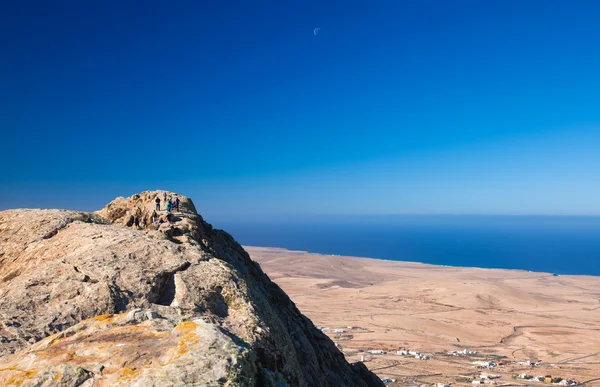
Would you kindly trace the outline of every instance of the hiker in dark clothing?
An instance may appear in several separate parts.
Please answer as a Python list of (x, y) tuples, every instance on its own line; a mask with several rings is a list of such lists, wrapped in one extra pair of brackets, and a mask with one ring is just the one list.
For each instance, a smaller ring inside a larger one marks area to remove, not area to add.
[(155, 223), (158, 219), (158, 215), (156, 211), (153, 211), (152, 216), (151, 214), (151, 219), (152, 223)]
[(161, 219), (159, 220), (157, 225), (156, 230), (159, 230), (160, 226), (164, 223), (165, 223), (165, 220), (163, 218), (159, 218)]
[(178, 212), (179, 210), (179, 208), (180, 200), (176, 195), (175, 202), (175, 207)]
[(155, 200), (156, 206), (156, 211), (160, 211), (160, 203), (161, 201), (159, 197), (157, 196)]
[(142, 217), (143, 213), (140, 207), (137, 207), (134, 213), (134, 223), (135, 227), (139, 229), (140, 222)]
[(147, 216), (144, 216), (144, 217), (142, 221), (142, 228), (145, 229), (147, 228), (148, 222)]

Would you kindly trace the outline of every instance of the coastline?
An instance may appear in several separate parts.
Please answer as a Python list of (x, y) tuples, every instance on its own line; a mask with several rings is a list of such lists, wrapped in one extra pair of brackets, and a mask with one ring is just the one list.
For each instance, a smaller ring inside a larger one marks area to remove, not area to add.
[(425, 263), (427, 262), (385, 259), (383, 258), (367, 257), (350, 255), (330, 254), (326, 254), (318, 252), (314, 252), (305, 250), (293, 250), (281, 247), (271, 247), (247, 245), (243, 245), (243, 249), (262, 250), (276, 252), (283, 254), (305, 254), (317, 256), (350, 259), (357, 259), (393, 263), (411, 265), (421, 265), (426, 267), (439, 268), (471, 269), (516, 272), (528, 273), (545, 274), (550, 276), (565, 277), (583, 277), (600, 278), (598, 275), (586, 274), (565, 274), (542, 271), (529, 270), (514, 268), (504, 268), (492, 267), (470, 266), (448, 265)]
[[(290, 297), (297, 307), (334, 341), (350, 362), (365, 359), (365, 364), (380, 377), (394, 379), (401, 386), (442, 383), (457, 385), (471, 385), (457, 375), (474, 377), (484, 372), (499, 375), (498, 384), (533, 385), (528, 381), (513, 380), (519, 374), (548, 375), (585, 382), (588, 387), (600, 385), (600, 356), (600, 277), (587, 275), (555, 275), (545, 272), (533, 272), (517, 269), (498, 269), (431, 265), (425, 263), (315, 254), (309, 252), (251, 246), (243, 246), (265, 271)], [(503, 366), (481, 369), (472, 363), (492, 360), (501, 362)], [(409, 356), (396, 355), (402, 349), (433, 357), (426, 360)], [(449, 352), (466, 350), (477, 352), (468, 356), (449, 356)]]

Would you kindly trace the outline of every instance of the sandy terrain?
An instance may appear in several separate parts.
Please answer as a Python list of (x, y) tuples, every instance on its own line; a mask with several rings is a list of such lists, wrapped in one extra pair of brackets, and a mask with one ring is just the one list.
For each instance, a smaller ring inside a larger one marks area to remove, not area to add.
[[(364, 358), (366, 365), (380, 376), (396, 379), (395, 385), (406, 386), (438, 384), (469, 385), (483, 373), (499, 375), (494, 381), (499, 385), (545, 385), (538, 382), (513, 379), (514, 375), (525, 373), (535, 376), (549, 376), (586, 382), (585, 386), (600, 386), (600, 276), (555, 276), (551, 274), (511, 270), (445, 267), (406, 262), (395, 262), (364, 258), (329, 256), (270, 248), (244, 247), (272, 279), (282, 287), (297, 305), (318, 327), (332, 329), (327, 333), (339, 346), (350, 362)], [(406, 349), (433, 356), (433, 360), (420, 360), (412, 356), (396, 355), (398, 349)], [(489, 361), (505, 364), (482, 370), (472, 363), (476, 361)], [(450, 356), (446, 352), (465, 349), (478, 353), (462, 356)], [(384, 350), (392, 353), (371, 355), (368, 350)], [(542, 363), (534, 367), (527, 365), (527, 361)], [(339, 333), (334, 333), (333, 329), (344, 329)]]

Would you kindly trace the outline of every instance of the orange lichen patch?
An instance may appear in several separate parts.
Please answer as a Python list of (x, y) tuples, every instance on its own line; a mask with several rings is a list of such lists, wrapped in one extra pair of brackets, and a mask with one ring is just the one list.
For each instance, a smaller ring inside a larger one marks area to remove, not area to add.
[(52, 381), (56, 381), (59, 380), (62, 376), (62, 374), (61, 373), (57, 373), (57, 375), (56, 373), (52, 379)]
[(79, 364), (90, 361), (104, 361), (114, 354), (122, 352), (127, 349), (132, 352), (133, 348), (143, 352), (145, 347), (150, 345), (157, 340), (155, 332), (136, 326), (119, 326), (106, 329), (84, 331), (69, 337), (65, 337), (60, 340), (53, 340), (54, 345), (45, 347), (35, 352), (38, 359), (44, 360), (60, 358), (64, 361), (73, 361)]
[(91, 320), (99, 322), (103, 322), (112, 319), (114, 315), (112, 314), (102, 314), (104, 315), (99, 315), (92, 318), (91, 319)]
[(182, 356), (188, 352), (191, 348), (193, 346), (199, 343), (199, 338), (195, 331), (198, 325), (192, 321), (187, 321), (181, 323), (175, 327), (175, 331), (181, 332), (181, 337), (177, 345), (176, 351), (171, 361), (172, 361)]
[(195, 322), (191, 321), (186, 321), (179, 324), (175, 327), (175, 330), (181, 331), (185, 331), (194, 330), (197, 328), (197, 324)]
[[(36, 375), (36, 371), (27, 371), (15, 368), (3, 368), (5, 369), (0, 369), (0, 373), (1, 372), (7, 371), (11, 373), (17, 373), (14, 375), (9, 376), (5, 383), (6, 386), (19, 386), (23, 385), (25, 381), (29, 380)], [(0, 382), (2, 382), (2, 378), (0, 378)]]
[(119, 377), (120, 380), (131, 380), (136, 378), (139, 374), (139, 370), (136, 368), (129, 368), (123, 368)]
[(168, 332), (158, 332), (156, 331), (151, 333), (156, 337), (161, 338), (165, 338), (169, 336), (171, 334)]

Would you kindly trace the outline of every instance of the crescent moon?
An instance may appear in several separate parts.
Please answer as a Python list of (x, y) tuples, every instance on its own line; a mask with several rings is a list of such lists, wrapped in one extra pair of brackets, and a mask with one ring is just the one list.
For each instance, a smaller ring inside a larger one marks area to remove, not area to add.
[(319, 33), (320, 29), (318, 26), (317, 28), (315, 28), (313, 32), (315, 36)]

